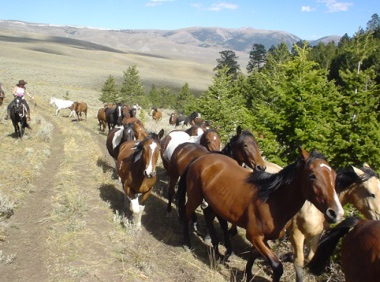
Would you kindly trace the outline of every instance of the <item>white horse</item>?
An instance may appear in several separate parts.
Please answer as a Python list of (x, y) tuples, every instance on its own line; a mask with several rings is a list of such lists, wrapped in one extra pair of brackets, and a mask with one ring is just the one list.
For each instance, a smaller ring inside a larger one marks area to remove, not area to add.
[[(73, 105), (74, 101), (68, 100), (59, 99), (54, 97), (51, 97), (50, 102), (50, 104), (55, 106), (57, 108), (56, 111), (56, 116), (59, 116), (60, 112), (61, 109), (63, 109), (69, 108)], [(73, 110), (72, 109), (69, 118), (74, 114), (75, 117), (75, 111)]]

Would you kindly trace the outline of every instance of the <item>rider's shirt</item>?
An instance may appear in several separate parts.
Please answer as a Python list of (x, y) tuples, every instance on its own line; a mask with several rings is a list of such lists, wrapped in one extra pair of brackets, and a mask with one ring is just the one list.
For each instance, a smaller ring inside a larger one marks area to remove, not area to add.
[(25, 93), (25, 88), (17, 87), (15, 92), (14, 95), (18, 97), (22, 97), (20, 98), (25, 99), (24, 97)]

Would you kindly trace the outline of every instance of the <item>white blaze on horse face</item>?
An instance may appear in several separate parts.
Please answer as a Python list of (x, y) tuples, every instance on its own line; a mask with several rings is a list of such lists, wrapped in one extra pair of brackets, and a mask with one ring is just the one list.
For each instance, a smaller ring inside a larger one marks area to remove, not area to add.
[(149, 147), (150, 147), (150, 151), (148, 165), (145, 171), (145, 175), (151, 176), (149, 175), (154, 175), (153, 164), (153, 159), (154, 153), (157, 147), (157, 145), (154, 141)]
[[(339, 198), (334, 188), (334, 194), (333, 196), (334, 200), (334, 201), (338, 209), (337, 219), (338, 217), (338, 219), (342, 217), (344, 215), (344, 211), (339, 199)], [(323, 163), (319, 165), (321, 166), (319, 167), (324, 167), (328, 169), (331, 174), (332, 170), (331, 167), (324, 163)], [(331, 185), (334, 187), (335, 187), (335, 183), (331, 182)], [(332, 177), (329, 178), (332, 180)]]

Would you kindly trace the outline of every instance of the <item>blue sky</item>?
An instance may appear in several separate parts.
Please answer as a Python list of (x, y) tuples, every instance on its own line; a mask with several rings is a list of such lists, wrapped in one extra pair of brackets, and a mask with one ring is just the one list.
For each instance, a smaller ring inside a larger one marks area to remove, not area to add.
[(329, 35), (343, 35), (347, 33), (350, 37), (361, 27), (366, 28), (367, 23), (375, 13), (380, 15), (380, 0), (274, 0), (270, 1), (258, 0), (242, 0), (238, 1), (228, 0), (223, 1), (209, 0), (69, 0), (0, 0), (0, 20), (16, 20), (39, 23), (110, 29), (157, 29), (166, 30), (197, 26), (208, 27), (240, 28), (247, 27), (258, 29), (287, 31), (305, 40), (317, 39)]

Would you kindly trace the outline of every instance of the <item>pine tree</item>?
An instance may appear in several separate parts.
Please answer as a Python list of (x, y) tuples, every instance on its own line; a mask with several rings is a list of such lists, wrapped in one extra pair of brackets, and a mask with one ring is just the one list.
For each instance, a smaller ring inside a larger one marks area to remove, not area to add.
[(204, 118), (213, 122), (213, 127), (219, 127), (220, 129), (219, 133), (222, 141), (227, 141), (236, 131), (236, 126), (241, 125), (244, 129), (251, 124), (249, 120), (249, 113), (245, 106), (245, 102), (243, 96), (237, 92), (231, 77), (228, 73), (229, 69), (226, 65), (220, 69), (214, 78), (213, 83), (204, 94), (201, 95), (197, 100), (197, 108)]
[(216, 70), (216, 75), (219, 75), (219, 71), (224, 68), (226, 67), (228, 76), (230, 76), (232, 80), (236, 79), (238, 75), (240, 72), (240, 67), (238, 63), (238, 56), (236, 56), (235, 52), (231, 50), (225, 50), (218, 53), (221, 55), (221, 59), (217, 59), (217, 65), (214, 69), (215, 72)]
[(121, 100), (121, 96), (120, 96), (116, 86), (115, 79), (112, 75), (110, 75), (105, 82), (103, 86), (101, 91), (102, 91), (101, 97), (99, 99), (101, 102), (106, 103), (113, 103), (120, 102)]
[(122, 96), (122, 103), (131, 105), (135, 103), (142, 103), (140, 102), (145, 93), (144, 92), (144, 88), (140, 80), (139, 73), (136, 64), (132, 66), (128, 67), (127, 71), (123, 71), (123, 80), (120, 91)]
[(189, 84), (185, 83), (182, 87), (177, 97), (176, 98), (175, 105), (174, 109), (178, 112), (183, 114), (188, 113), (189, 113), (195, 110), (196, 106), (195, 107), (196, 101), (196, 100), (194, 96), (190, 91)]
[(248, 74), (255, 70), (259, 70), (262, 68), (266, 61), (266, 50), (264, 45), (262, 44), (254, 44), (251, 51), (250, 50), (249, 61), (247, 67)]

